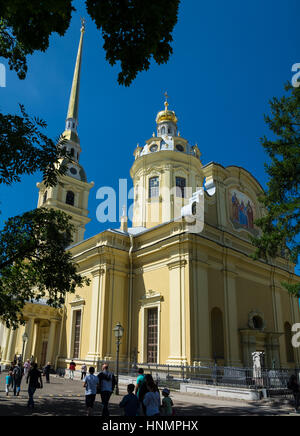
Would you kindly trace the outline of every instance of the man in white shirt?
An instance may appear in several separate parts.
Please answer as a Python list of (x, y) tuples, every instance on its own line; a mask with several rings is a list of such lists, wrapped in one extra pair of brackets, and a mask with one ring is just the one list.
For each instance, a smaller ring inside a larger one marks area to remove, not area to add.
[(92, 411), (96, 397), (97, 392), (97, 388), (99, 380), (97, 376), (94, 375), (95, 370), (94, 366), (89, 368), (89, 373), (85, 378), (85, 382), (83, 386), (84, 387), (86, 388), (85, 394), (87, 411), (87, 416), (91, 416), (92, 415)]

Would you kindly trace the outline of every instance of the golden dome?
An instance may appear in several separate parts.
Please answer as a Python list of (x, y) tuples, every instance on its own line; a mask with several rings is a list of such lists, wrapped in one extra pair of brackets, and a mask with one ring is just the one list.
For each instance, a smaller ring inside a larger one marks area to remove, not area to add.
[[(178, 120), (174, 111), (172, 111), (168, 110), (169, 103), (167, 102), (169, 101), (165, 101), (164, 106), (165, 104), (165, 110), (158, 113), (156, 118), (156, 122), (157, 124), (165, 121), (170, 122), (170, 121), (176, 124), (177, 124)], [(167, 94), (166, 93), (166, 98), (168, 98)]]

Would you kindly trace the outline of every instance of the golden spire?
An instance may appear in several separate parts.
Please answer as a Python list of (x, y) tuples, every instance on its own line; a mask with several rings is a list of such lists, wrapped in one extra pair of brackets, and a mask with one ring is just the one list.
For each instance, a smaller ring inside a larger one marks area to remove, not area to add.
[(69, 103), (68, 111), (67, 116), (67, 120), (72, 120), (75, 124), (75, 129), (76, 129), (78, 122), (79, 101), (80, 79), (81, 68), (82, 58), (83, 38), (85, 31), (85, 24), (86, 22), (84, 18), (81, 18), (81, 33), (78, 50), (75, 68), (74, 73), (72, 86)]

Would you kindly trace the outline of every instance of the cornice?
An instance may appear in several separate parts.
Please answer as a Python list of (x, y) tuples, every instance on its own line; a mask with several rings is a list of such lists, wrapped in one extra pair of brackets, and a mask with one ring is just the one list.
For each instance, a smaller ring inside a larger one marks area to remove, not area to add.
[(179, 259), (179, 260), (172, 261), (166, 264), (168, 265), (169, 270), (181, 268), (185, 267), (187, 264), (187, 260), (183, 259), (184, 260)]

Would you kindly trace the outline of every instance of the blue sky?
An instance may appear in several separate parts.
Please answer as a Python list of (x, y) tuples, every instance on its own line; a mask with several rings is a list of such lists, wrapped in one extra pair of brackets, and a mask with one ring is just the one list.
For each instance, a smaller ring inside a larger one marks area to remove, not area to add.
[[(269, 133), (264, 121), (264, 114), (269, 112), (269, 100), (274, 96), (282, 96), (284, 84), (292, 78), (291, 65), (300, 62), (299, 43), (299, 22), (300, 4), (298, 0), (254, 0), (250, 1), (232, 0), (181, 0), (179, 20), (174, 32), (173, 55), (167, 65), (158, 66), (153, 62), (150, 71), (141, 73), (129, 89), (117, 84), (118, 66), (112, 67), (106, 62), (101, 35), (85, 11), (83, 2), (75, 1), (76, 12), (73, 16), (70, 28), (63, 38), (53, 34), (47, 53), (37, 53), (29, 58), (29, 71), (25, 81), (20, 81), (14, 72), (7, 70), (7, 87), (0, 89), (0, 107), (3, 112), (15, 113), (18, 109), (18, 102), (23, 103), (30, 114), (42, 117), (48, 124), (47, 136), (55, 138), (63, 131), (80, 32), (80, 15), (87, 18), (87, 27), (84, 44), (79, 115), (79, 133), (82, 148), (81, 163), (85, 168), (89, 181), (95, 181), (95, 188), (91, 191), (89, 205), (91, 222), (87, 227), (86, 238), (95, 234), (112, 225), (103, 225), (96, 221), (96, 210), (99, 202), (96, 198), (97, 189), (103, 186), (118, 187), (119, 178), (127, 178), (131, 184), (129, 172), (134, 159), (133, 152), (137, 143), (144, 144), (155, 129), (155, 118), (158, 111), (163, 109), (164, 91), (168, 90), (170, 107), (178, 116), (180, 133), (193, 144), (198, 143), (204, 164), (214, 161), (226, 166), (231, 165), (242, 166), (252, 173), (264, 187), (267, 180), (264, 169), (266, 156), (260, 142), (262, 136)], [(1, 187), (0, 196), (1, 205), (0, 228), (8, 217), (36, 208), (38, 194), (36, 183), (42, 179), (38, 173), (9, 188)]]

